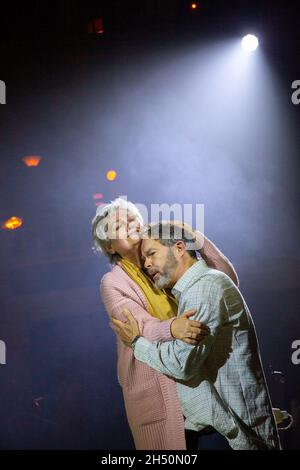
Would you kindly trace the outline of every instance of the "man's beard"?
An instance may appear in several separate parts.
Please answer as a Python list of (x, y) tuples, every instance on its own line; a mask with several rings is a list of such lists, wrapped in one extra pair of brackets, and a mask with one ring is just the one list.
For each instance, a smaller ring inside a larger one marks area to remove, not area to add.
[(165, 288), (172, 287), (171, 284), (172, 280), (172, 276), (176, 268), (177, 268), (178, 262), (176, 258), (171, 250), (171, 248), (169, 248), (166, 261), (164, 266), (162, 270), (163, 274), (160, 275), (158, 279), (153, 282), (155, 282), (155, 286), (159, 289), (163, 289)]

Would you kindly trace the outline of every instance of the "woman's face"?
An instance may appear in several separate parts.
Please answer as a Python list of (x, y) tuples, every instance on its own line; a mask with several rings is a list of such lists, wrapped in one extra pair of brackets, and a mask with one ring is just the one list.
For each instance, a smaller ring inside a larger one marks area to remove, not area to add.
[(141, 225), (136, 216), (124, 209), (119, 209), (110, 216), (107, 224), (108, 228), (108, 237), (110, 241), (108, 248), (110, 252), (117, 253), (122, 257), (127, 257), (131, 252), (136, 251), (137, 246), (141, 244), (140, 233)]

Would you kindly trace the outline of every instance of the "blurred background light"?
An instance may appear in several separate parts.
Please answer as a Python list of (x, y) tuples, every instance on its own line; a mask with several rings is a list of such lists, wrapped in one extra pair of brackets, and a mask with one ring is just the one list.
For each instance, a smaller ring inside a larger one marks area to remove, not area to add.
[(30, 167), (34, 167), (38, 166), (41, 160), (41, 157), (36, 155), (30, 155), (32, 156), (27, 156), (22, 159), (26, 166)]
[(23, 220), (20, 218), (14, 216), (2, 223), (2, 228), (8, 230), (13, 230), (17, 229), (23, 225)]
[(114, 181), (116, 179), (117, 175), (116, 171), (114, 170), (109, 170), (106, 175), (107, 180), (110, 181)]
[(94, 202), (96, 206), (104, 205), (102, 201), (104, 196), (102, 195), (104, 194), (99, 193), (95, 193), (93, 196)]

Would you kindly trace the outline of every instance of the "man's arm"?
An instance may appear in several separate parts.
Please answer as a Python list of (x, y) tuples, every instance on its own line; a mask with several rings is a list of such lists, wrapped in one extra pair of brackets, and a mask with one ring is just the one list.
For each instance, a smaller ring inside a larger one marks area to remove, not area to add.
[(138, 332), (150, 341), (170, 341), (176, 338), (191, 344), (197, 344), (200, 338), (207, 334), (208, 330), (207, 326), (189, 319), (190, 317), (194, 315), (195, 311), (186, 311), (180, 318), (174, 317), (169, 320), (162, 321), (150, 315), (148, 311), (143, 308), (141, 304), (136, 302), (130, 289), (126, 291), (118, 285), (110, 273), (103, 277), (101, 284), (101, 294), (103, 302), (107, 312), (111, 319), (111, 326), (115, 331), (116, 321), (119, 326), (123, 325), (123, 328), (127, 329), (127, 322), (124, 314), (125, 310), (129, 310), (133, 314), (134, 318), (138, 325)]
[(188, 381), (196, 375), (209, 354), (218, 333), (223, 324), (227, 319), (227, 311), (223, 299), (224, 284), (229, 284), (232, 289), (232, 282), (224, 276), (211, 278), (207, 276), (197, 282), (188, 290), (183, 303), (182, 308), (186, 309), (187, 307), (197, 309), (194, 319), (206, 323), (210, 328), (211, 334), (209, 335), (196, 346), (189, 345), (177, 340), (163, 343), (159, 342), (151, 342), (142, 337), (137, 340), (134, 347), (134, 354), (137, 359), (164, 374), (183, 381)]

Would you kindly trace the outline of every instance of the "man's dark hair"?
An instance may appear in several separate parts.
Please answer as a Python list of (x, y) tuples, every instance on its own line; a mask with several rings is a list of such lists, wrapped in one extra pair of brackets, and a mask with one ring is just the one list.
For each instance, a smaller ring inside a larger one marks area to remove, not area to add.
[(158, 222), (160, 223), (149, 224), (143, 234), (143, 238), (149, 238), (158, 240), (162, 245), (170, 247), (174, 246), (179, 240), (185, 243), (187, 249), (186, 252), (194, 259), (198, 259), (197, 252), (193, 249), (188, 249), (190, 245), (196, 245), (196, 238), (195, 234), (191, 229), (191, 228), (182, 223), (176, 222)]

